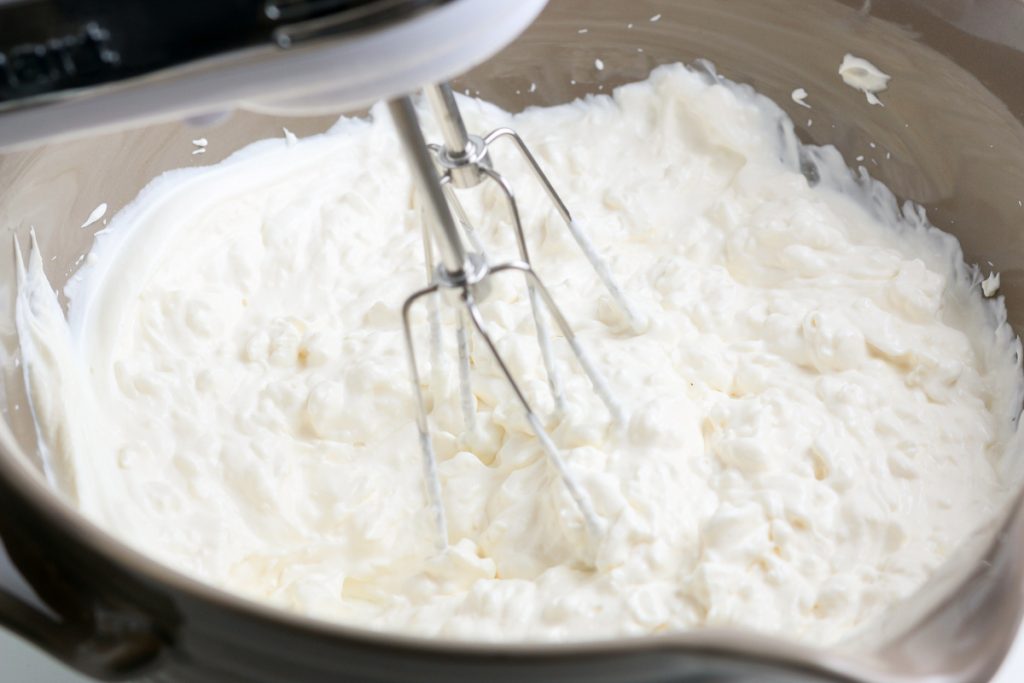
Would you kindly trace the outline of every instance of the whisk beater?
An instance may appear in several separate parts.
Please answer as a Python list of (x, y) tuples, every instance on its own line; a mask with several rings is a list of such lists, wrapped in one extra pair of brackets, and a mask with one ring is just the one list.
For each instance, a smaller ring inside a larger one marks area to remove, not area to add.
[[(466, 430), (475, 428), (475, 412), (470, 379), (470, 336), (475, 332), (486, 346), (522, 408), (529, 425), (577, 507), (592, 538), (600, 537), (604, 529), (586, 492), (581, 488), (499, 351), (478, 304), (486, 297), (488, 280), (503, 273), (520, 273), (525, 280), (542, 357), (557, 411), (564, 407), (564, 392), (553, 358), (547, 315), (551, 317), (592, 386), (617, 424), (624, 420), (623, 410), (533, 267), (516, 200), (510, 182), (493, 168), (487, 149), (495, 142), (507, 138), (523, 157), (615, 302), (636, 329), (644, 323), (585, 234), (576, 222), (521, 138), (509, 128), (499, 128), (483, 137), (468, 135), (450, 87), (444, 84), (425, 87), (423, 92), (438, 121), (445, 144), (426, 145), (412, 101), (407, 96), (390, 101), (390, 112), (410, 162), (425, 213), (424, 250), (428, 273), (428, 285), (409, 296), (402, 307), (402, 319), (411, 381), (417, 407), (417, 422), (427, 490), (436, 525), (439, 549), (446, 548), (448, 535), (439, 479), (410, 320), (410, 310), (418, 302), (444, 291), (455, 292), (461, 304), (457, 316), (457, 340), (462, 411)], [(496, 183), (508, 208), (520, 259), (492, 265), (455, 190), (471, 188), (488, 181)], [(436, 303), (430, 310), (433, 349), (440, 347), (440, 325)], [(440, 265), (432, 263), (435, 245), (440, 255)], [(462, 234), (473, 248), (468, 251), (462, 238)], [(458, 228), (452, 214), (458, 217)]]

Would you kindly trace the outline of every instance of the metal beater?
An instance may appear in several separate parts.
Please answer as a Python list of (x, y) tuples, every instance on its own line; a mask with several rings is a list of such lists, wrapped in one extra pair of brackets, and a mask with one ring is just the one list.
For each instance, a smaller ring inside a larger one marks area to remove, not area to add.
[[(599, 538), (604, 530), (588, 495), (580, 486), (498, 350), (478, 305), (487, 295), (488, 279), (509, 271), (520, 273), (525, 279), (539, 345), (557, 412), (565, 406), (563, 388), (555, 366), (546, 314), (551, 316), (614, 422), (623, 423), (624, 411), (533, 267), (515, 197), (510, 182), (493, 168), (487, 149), (498, 140), (508, 139), (525, 160), (615, 302), (636, 329), (643, 323), (581, 227), (577, 224), (522, 139), (511, 129), (499, 128), (482, 137), (468, 134), (449, 84), (424, 87), (423, 92), (439, 124), (445, 144), (427, 146), (411, 98), (402, 96), (389, 102), (390, 113), (406, 151), (425, 211), (424, 250), (428, 273), (428, 285), (407, 298), (402, 308), (403, 326), (412, 385), (417, 405), (417, 421), (427, 490), (437, 530), (439, 550), (447, 547), (448, 534), (439, 479), (410, 320), (410, 312), (415, 303), (446, 291), (455, 293), (461, 305), (457, 315), (457, 339), (461, 400), (465, 429), (475, 428), (475, 413), (470, 374), (470, 338), (473, 331), (482, 339), (524, 411), (528, 423), (582, 515), (590, 538)], [(490, 180), (498, 186), (511, 218), (520, 259), (492, 265), (455, 191), (475, 187)], [(432, 346), (436, 350), (440, 344), (440, 320), (436, 305), (430, 309)], [(440, 254), (440, 265), (434, 266), (434, 248)], [(473, 249), (466, 250), (462, 235)], [(452, 214), (458, 217), (458, 228)]]

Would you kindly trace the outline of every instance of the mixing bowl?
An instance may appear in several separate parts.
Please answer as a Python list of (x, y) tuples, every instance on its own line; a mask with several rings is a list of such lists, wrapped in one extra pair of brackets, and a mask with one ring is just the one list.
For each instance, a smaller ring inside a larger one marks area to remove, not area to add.
[[(714, 680), (985, 681), (994, 673), (1014, 636), (1024, 603), (1024, 516), (1016, 499), (998, 526), (978, 531), (928, 585), (860, 636), (823, 650), (739, 631), (698, 631), (604, 642), (561, 644), (469, 644), (395, 636), (302, 618), (200, 584), (139, 555), (85, 520), (50, 490), (40, 473), (35, 435), (26, 404), (13, 318), (14, 258), (10, 248), (0, 260), (0, 352), (3, 371), (0, 457), (0, 622), (81, 671), (105, 679), (131, 678), (188, 683), (465, 680), (658, 681)], [(900, 197), (925, 205), (934, 224), (959, 236), (968, 260), (999, 271), (1012, 323), (1024, 321), (1024, 88), (1024, 3), (1017, 0), (554, 0), (531, 30), (501, 54), (454, 83), (514, 111), (533, 104), (553, 104), (643, 78), (658, 64), (708, 58), (722, 75), (754, 86), (790, 111), (805, 142), (836, 145), (853, 165), (857, 158)], [(181, 125), (159, 125), (0, 157), (0, 228), (25, 242), (34, 227), (53, 283), (62, 286), (92, 242), (92, 230), (78, 227), (101, 201), (116, 212), (155, 175), (170, 168), (214, 162), (250, 141), (281, 134), (282, 125), (302, 135), (324, 129), (331, 119), (285, 119), (239, 112), (226, 125), (200, 131)], [(847, 52), (866, 58), (893, 76), (880, 107), (840, 81), (836, 69)], [(210, 139), (207, 153), (193, 157), (191, 139), (203, 134)], [(810, 92), (808, 110), (789, 98), (798, 86)]]

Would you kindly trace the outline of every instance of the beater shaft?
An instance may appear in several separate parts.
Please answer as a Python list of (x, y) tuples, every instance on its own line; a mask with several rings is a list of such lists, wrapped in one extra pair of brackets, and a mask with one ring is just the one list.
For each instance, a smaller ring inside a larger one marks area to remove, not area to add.
[(463, 120), (458, 111), (453, 92), (448, 84), (435, 84), (424, 87), (423, 92), (432, 110), (435, 114), (445, 143), (445, 147), (451, 155), (456, 157), (463, 156), (469, 143), (469, 136)]
[[(425, 200), (423, 209), (428, 213), (426, 225), (433, 230), (442, 255), (442, 268), (449, 274), (456, 276), (464, 272), (467, 257), (443, 195), (435, 167), (426, 150), (426, 145), (413, 104), (407, 96), (389, 101), (389, 110), (400, 139), (403, 144), (417, 190)], [(422, 454), (424, 474), (429, 502), (437, 531), (437, 542), (440, 549), (447, 548), (448, 535), (434, 448), (429, 431), (427, 411), (420, 382), (410, 320), (410, 309), (418, 299), (438, 292), (440, 285), (435, 283), (411, 295), (403, 304), (402, 317), (407, 358), (417, 410), (417, 427)], [(433, 252), (429, 241), (423, 245), (428, 257)]]
[(447, 204), (436, 169), (426, 149), (426, 143), (413, 105), (409, 97), (402, 97), (389, 101), (389, 110), (405, 150), (417, 190), (424, 199), (424, 208), (428, 213), (428, 225), (434, 232), (434, 241), (440, 251), (443, 268), (453, 280), (459, 280), (458, 274), (464, 274), (467, 259), (465, 250)]

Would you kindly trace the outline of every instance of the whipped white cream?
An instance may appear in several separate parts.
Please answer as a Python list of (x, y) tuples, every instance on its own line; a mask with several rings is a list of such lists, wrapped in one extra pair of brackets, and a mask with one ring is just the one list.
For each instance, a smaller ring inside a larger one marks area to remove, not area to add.
[[(495, 147), (494, 165), (513, 179), (536, 267), (632, 417), (618, 431), (561, 344), (555, 344), (569, 400), (565, 416), (546, 425), (607, 528), (592, 565), (582, 559), (586, 539), (579, 514), (482, 344), (474, 350), (474, 387), (482, 434), (462, 434), (454, 357), (424, 374), (450, 532), (450, 550), (437, 554), (422, 474), (400, 327), (400, 304), (424, 282), (420, 214), (386, 110), (377, 107), (369, 120), (344, 119), (322, 137), (260, 141), (213, 167), (166, 173), (114, 218), (67, 289), (71, 302), (66, 325), (35, 250), (19, 289), (18, 325), (39, 433), (53, 482), (91, 518), (126, 542), (203, 581), (296, 611), (380, 629), (471, 639), (581, 639), (705, 627), (743, 627), (823, 644), (851, 636), (921, 585), (968, 534), (997, 515), (1013, 488), (1005, 446), (1016, 428), (1021, 382), (1019, 345), (1006, 324), (1001, 300), (982, 301), (977, 273), (964, 266), (958, 244), (868, 178), (851, 176), (834, 149), (800, 147), (782, 110), (750, 89), (675, 64), (615, 93), (513, 116), (483, 102), (460, 99), (472, 131), (510, 125), (522, 134), (650, 326), (639, 334), (627, 325), (525, 167), (507, 148)], [(484, 307), (502, 352), (542, 415), (552, 409), (522, 281), (501, 276)], [(494, 187), (465, 197), (493, 260), (516, 255), (511, 229)], [(427, 363), (428, 318), (423, 307), (413, 317), (423, 363)]]
[(992, 297), (997, 293), (1000, 287), (1000, 273), (996, 272), (991, 272), (981, 283), (982, 291), (985, 297)]
[(796, 104), (809, 109), (813, 107), (805, 101), (808, 96), (807, 90), (801, 87), (793, 90), (791, 94), (791, 98)]
[(85, 229), (103, 218), (108, 208), (108, 204), (104, 202), (95, 207), (80, 227)]
[(873, 105), (885, 106), (876, 94), (887, 90), (889, 81), (891, 77), (869, 61), (851, 54), (847, 52), (839, 68), (838, 72), (845, 84), (863, 92), (868, 102)]

